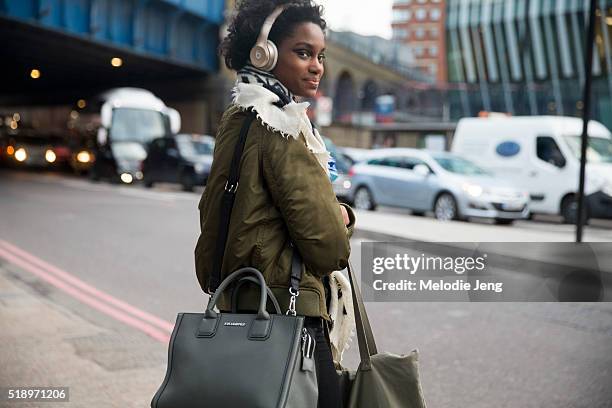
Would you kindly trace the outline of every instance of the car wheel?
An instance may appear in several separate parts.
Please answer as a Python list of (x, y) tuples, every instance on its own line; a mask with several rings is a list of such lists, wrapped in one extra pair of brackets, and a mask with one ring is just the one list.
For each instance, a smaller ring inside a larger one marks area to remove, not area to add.
[(355, 194), (354, 201), (354, 205), (356, 209), (362, 210), (366, 210), (370, 211), (375, 209), (376, 205), (370, 191), (367, 187), (359, 187)]
[(436, 200), (434, 206), (434, 214), (436, 219), (443, 221), (457, 220), (459, 217), (457, 205), (456, 201), (452, 195), (448, 193), (442, 193)]
[(496, 225), (509, 225), (513, 224), (514, 220), (512, 219), (510, 219), (496, 218), (494, 221)]
[(90, 169), (88, 176), (90, 181), (96, 182), (100, 181), (100, 178), (98, 172), (92, 168), (93, 169)]
[(181, 177), (181, 181), (182, 189), (183, 191), (192, 192), (194, 189), (194, 179), (192, 174), (187, 173), (183, 173)]
[[(578, 203), (577, 196), (571, 195), (564, 198), (561, 205), (561, 214), (563, 218), (563, 222), (567, 224), (576, 224), (577, 220), (578, 207)], [(586, 202), (583, 211), (584, 217), (583, 217), (585, 224), (587, 223), (589, 218), (587, 208), (586, 209)]]

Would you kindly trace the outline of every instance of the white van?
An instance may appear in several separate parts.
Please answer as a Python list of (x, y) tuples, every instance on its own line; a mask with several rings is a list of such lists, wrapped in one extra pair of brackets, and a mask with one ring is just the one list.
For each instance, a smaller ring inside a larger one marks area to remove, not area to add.
[[(571, 223), (576, 221), (577, 205), (576, 197), (579, 183), (581, 135), (583, 121), (573, 117), (545, 116), (530, 116), (520, 117), (497, 116), (482, 118), (465, 118), (460, 120), (454, 135), (451, 151), (471, 160), (497, 175), (514, 180), (516, 185), (529, 191), (531, 199), (530, 208), (533, 213), (561, 214), (566, 222)], [(587, 217), (604, 218), (612, 218), (612, 136), (609, 130), (599, 122), (590, 121), (588, 126), (589, 144), (587, 151), (587, 163), (585, 189), (587, 200)]]
[(146, 157), (146, 150), (148, 143), (157, 138), (175, 134), (180, 131), (181, 121), (180, 114), (174, 109), (167, 107), (164, 102), (148, 90), (136, 88), (116, 88), (108, 91), (88, 102), (86, 110), (93, 114), (94, 118), (90, 117), (84, 119), (93, 123), (99, 116), (94, 164), (90, 170), (91, 179), (107, 178), (128, 183), (142, 179), (141, 164)]

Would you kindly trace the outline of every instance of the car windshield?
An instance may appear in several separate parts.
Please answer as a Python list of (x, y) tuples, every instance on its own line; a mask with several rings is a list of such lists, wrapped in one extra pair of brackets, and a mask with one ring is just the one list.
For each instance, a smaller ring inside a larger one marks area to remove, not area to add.
[(214, 142), (199, 138), (195, 137), (190, 137), (177, 137), (177, 144), (179, 149), (183, 155), (188, 156), (208, 155), (212, 155), (214, 150)]
[(471, 162), (462, 158), (449, 156), (438, 156), (434, 155), (433, 157), (436, 162), (444, 169), (449, 172), (464, 175), (488, 175), (489, 173), (483, 169)]
[(167, 121), (163, 114), (157, 111), (145, 109), (121, 108), (114, 109), (110, 134), (113, 141), (133, 141), (142, 143), (146, 143), (156, 138), (165, 136), (167, 133)]
[[(612, 140), (605, 138), (588, 136), (587, 157), (587, 161), (597, 163), (612, 163)], [(581, 145), (581, 137), (579, 136), (570, 135), (564, 137), (572, 152), (577, 159), (580, 159)]]

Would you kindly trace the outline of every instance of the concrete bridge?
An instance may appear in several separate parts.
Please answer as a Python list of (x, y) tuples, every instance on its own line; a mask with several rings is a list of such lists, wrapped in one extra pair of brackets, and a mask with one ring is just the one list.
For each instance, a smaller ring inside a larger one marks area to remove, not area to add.
[[(224, 0), (214, 0), (0, 0), (0, 37), (2, 41), (0, 52), (3, 63), (2, 87), (0, 87), (0, 103), (60, 103), (80, 98), (87, 93), (123, 85), (140, 86), (153, 86), (171, 79), (191, 77), (203, 78), (218, 71), (218, 61), (216, 54), (219, 28), (223, 20)], [(36, 78), (30, 74), (36, 69)]]
[[(0, 37), (3, 41), (0, 56), (4, 62), (0, 90), (0, 107), (25, 109), (32, 106), (60, 106), (68, 113), (76, 101), (113, 87), (133, 86), (148, 88), (182, 113), (184, 130), (189, 132), (214, 133), (220, 114), (229, 100), (229, 91), (233, 85), (234, 76), (223, 68), (216, 53), (227, 3), (221, 0), (0, 0)], [(326, 73), (321, 86), (322, 93), (334, 99), (334, 118), (335, 122), (352, 123), (360, 113), (373, 111), (376, 97), (385, 94), (395, 95), (398, 110), (428, 116), (439, 116), (441, 104), (436, 100), (432, 80), (409, 68), (410, 60), (409, 49), (372, 37), (361, 37), (354, 34), (329, 32)]]

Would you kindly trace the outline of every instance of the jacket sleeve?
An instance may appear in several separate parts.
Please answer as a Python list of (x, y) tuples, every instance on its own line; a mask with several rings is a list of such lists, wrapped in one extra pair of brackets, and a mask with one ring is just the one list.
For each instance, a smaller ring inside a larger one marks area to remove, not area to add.
[(352, 231), (344, 225), (340, 208), (327, 175), (321, 167), (313, 154), (308, 150), (303, 141), (290, 137), (286, 138), (264, 130), (262, 141), (262, 155), (264, 179), (268, 185), (273, 200), (283, 216), (292, 240), (297, 247), (305, 263), (319, 277), (347, 267), (350, 252), (349, 238)]
[(344, 203), (340, 203), (340, 205), (344, 207), (347, 211), (349, 218), (349, 224), (346, 226), (347, 230), (347, 235), (349, 239), (352, 237), (354, 230), (356, 219), (354, 212), (350, 206), (348, 204)]

